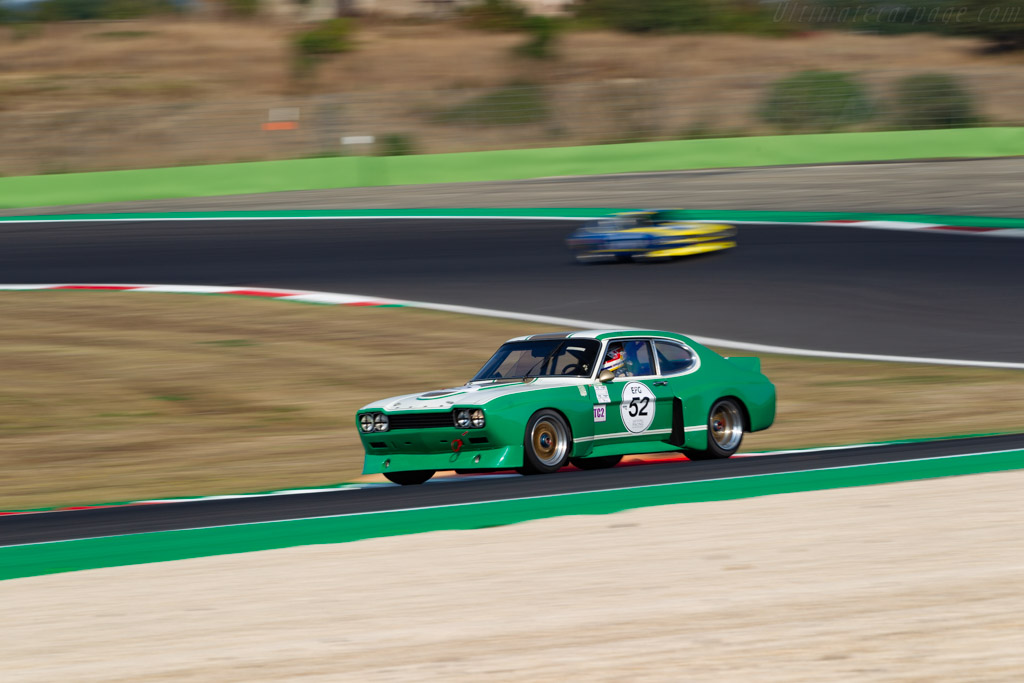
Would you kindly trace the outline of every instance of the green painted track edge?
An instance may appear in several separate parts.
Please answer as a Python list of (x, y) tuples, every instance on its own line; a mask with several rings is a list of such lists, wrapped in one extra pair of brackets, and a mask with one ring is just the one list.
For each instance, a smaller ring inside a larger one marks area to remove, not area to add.
[[(188, 496), (170, 496), (157, 500), (139, 499), (117, 501), (81, 503), (76, 506), (60, 506), (20, 509), (0, 510), (0, 516), (62, 511), (78, 508), (99, 508), (122, 507), (144, 504), (154, 504), (162, 500), (170, 501), (174, 503), (209, 500), (221, 496), (228, 496), (240, 498), (250, 497), (255, 498), (283, 494), (287, 492), (309, 490), (321, 491), (334, 490), (339, 491), (359, 486), (360, 482), (333, 482), (324, 484), (311, 484), (307, 486), (244, 492), (230, 492), (226, 491), (215, 494)], [(879, 441), (861, 444), (819, 444), (791, 448), (780, 448), (776, 451), (809, 451), (832, 448), (847, 448), (857, 446), (872, 447), (876, 446), (930, 443), (964, 439), (1012, 435), (1020, 432), (1014, 431), (994, 432), (932, 436)], [(26, 290), (31, 291), (47, 291), (45, 290)]]
[[(378, 209), (265, 211), (233, 211), (67, 214), (0, 217), (0, 222), (30, 222), (65, 221), (160, 220), (168, 221), (181, 220), (280, 219), (355, 218), (360, 217), (383, 218), (520, 218), (595, 218), (623, 211), (638, 210), (635, 208), (545, 208), (407, 209), (396, 210)], [(692, 210), (678, 209), (680, 219), (791, 223), (809, 223), (842, 220), (865, 221), (889, 221), (938, 224), (956, 226), (1024, 229), (1024, 218), (1015, 218), (957, 215), (911, 214), (887, 214), (875, 213), (724, 210)]]
[(309, 545), (338, 543), (442, 530), (465, 530), (505, 525), (558, 516), (608, 514), (630, 509), (671, 504), (727, 500), (817, 490), (843, 488), (991, 472), (1024, 469), (1024, 450), (1012, 451), (765, 475), (758, 475), (724, 479), (451, 506), (152, 533), (6, 547), (0, 549), (0, 580), (99, 568), (168, 561)]
[(541, 177), (577, 176), (743, 167), (940, 159), (1005, 157), (1024, 155), (1024, 127), (988, 127), (936, 130), (842, 133), (686, 140), (387, 157), (349, 157), (305, 159), (0, 178), (0, 209), (194, 197), (203, 197), (338, 188), (535, 179)]

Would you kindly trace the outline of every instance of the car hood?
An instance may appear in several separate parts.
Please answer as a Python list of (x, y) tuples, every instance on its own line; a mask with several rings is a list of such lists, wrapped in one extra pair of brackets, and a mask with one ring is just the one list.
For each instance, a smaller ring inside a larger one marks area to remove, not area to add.
[(593, 382), (588, 378), (535, 378), (529, 381), (471, 383), (461, 387), (410, 394), (383, 399), (364, 406), (361, 410), (376, 409), (390, 412), (444, 410), (456, 406), (483, 405), (498, 398), (519, 394), (572, 386), (581, 387), (581, 395), (585, 394), (585, 387)]

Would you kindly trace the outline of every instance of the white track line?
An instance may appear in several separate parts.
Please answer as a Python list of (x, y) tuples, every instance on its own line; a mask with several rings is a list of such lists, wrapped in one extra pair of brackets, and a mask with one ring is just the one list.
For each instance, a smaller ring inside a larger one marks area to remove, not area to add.
[[(348, 215), (280, 216), (238, 216), (126, 217), (106, 216), (93, 218), (71, 217), (66, 218), (54, 217), (33, 219), (29, 217), (0, 218), (0, 226), (5, 224), (127, 222), (214, 222), (237, 221), (298, 221), (347, 220), (486, 220), (579, 221), (596, 220), (599, 216), (537, 216), (491, 215), (439, 215), (414, 216)], [(725, 223), (741, 225), (838, 227), (893, 230), (993, 237), (1007, 237), (1024, 238), (1024, 228), (994, 228), (982, 231), (962, 231), (951, 225), (908, 221), (896, 221), (874, 220), (848, 222), (836, 221), (824, 221), (806, 222), (759, 220), (733, 220), (726, 218), (710, 219), (684, 219), (698, 223)]]
[(289, 221), (326, 220), (509, 220), (575, 221), (597, 220), (600, 216), (520, 216), (468, 215), (434, 215), (412, 216), (351, 215), (293, 216), (242, 216), (227, 217), (221, 216), (206, 217), (196, 216), (172, 217), (110, 217), (82, 218), (78, 217), (68, 218), (47, 218), (33, 219), (26, 217), (8, 218), (0, 218), (0, 226), (6, 224), (57, 223), (136, 222), (212, 222), (235, 221)]
[(808, 222), (790, 222), (759, 220), (732, 220), (724, 219), (691, 219), (687, 222), (700, 223), (724, 223), (736, 225), (772, 227), (783, 226), (803, 226), (868, 229), (898, 231), (966, 236), (1024, 238), (1024, 228), (985, 228), (981, 230), (964, 230), (950, 224), (921, 223), (908, 221), (862, 221), (852, 222), (830, 221)]
[[(589, 321), (552, 316), (505, 311), (494, 309), (368, 296), (359, 294), (339, 293), (273, 288), (235, 286), (231, 287), (192, 285), (129, 284), (99, 283), (83, 284), (64, 283), (38, 285), (0, 284), (0, 290), (41, 290), (71, 287), (88, 288), (122, 287), (131, 292), (191, 293), (209, 293), (260, 292), (278, 294), (275, 299), (344, 305), (375, 304), (396, 305), (470, 315), (517, 320), (582, 329), (636, 329), (635, 327), (613, 323)], [(705, 345), (761, 353), (856, 360), (1024, 370), (1024, 362), (1010, 362), (839, 352), (762, 344), (695, 335), (687, 335), (696, 342)]]

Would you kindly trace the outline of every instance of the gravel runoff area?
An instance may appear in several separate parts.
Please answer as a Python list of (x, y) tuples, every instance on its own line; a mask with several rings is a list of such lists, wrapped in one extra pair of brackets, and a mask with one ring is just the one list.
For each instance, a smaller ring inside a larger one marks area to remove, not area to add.
[(0, 583), (0, 611), (6, 624), (0, 650), (6, 676), (13, 681), (255, 681), (259, 680), (358, 681), (567, 681), (864, 681), (1016, 681), (1024, 667), (1024, 518), (1017, 513), (1024, 471), (634, 510), (605, 516), (562, 517), (497, 528), (444, 532), (19, 579)]
[(130, 202), (0, 211), (0, 216), (39, 214), (146, 211), (497, 207), (632, 207), (667, 206), (697, 209), (773, 210), (788, 211), (807, 210), (861, 212), (972, 215), (1024, 217), (1024, 157), (991, 159), (720, 169), (608, 176), (553, 178), (518, 181), (356, 188)]

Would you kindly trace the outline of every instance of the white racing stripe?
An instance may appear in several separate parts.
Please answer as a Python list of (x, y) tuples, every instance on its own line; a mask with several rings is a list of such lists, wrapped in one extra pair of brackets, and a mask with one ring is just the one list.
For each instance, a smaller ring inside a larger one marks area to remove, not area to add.
[(648, 430), (636, 433), (632, 432), (615, 433), (585, 437), (579, 437), (572, 439), (576, 442), (583, 442), (641, 436), (644, 434), (652, 434), (657, 435), (664, 434), (668, 434), (672, 432), (671, 428), (661, 429)]
[[(672, 431), (671, 427), (666, 429), (659, 429), (649, 430), (638, 433), (628, 432), (599, 435), (584, 437), (577, 437), (573, 439), (576, 442), (583, 442), (608, 439), (635, 437), (644, 434), (653, 434), (657, 435), (664, 434), (670, 434)], [(691, 433), (689, 432), (707, 431), (707, 425), (698, 425), (684, 428), (684, 432)]]

